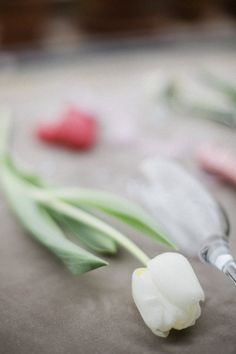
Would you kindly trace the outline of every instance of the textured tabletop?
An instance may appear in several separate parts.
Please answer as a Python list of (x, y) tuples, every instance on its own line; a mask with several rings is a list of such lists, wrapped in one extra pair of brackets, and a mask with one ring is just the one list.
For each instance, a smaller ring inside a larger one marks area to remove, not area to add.
[[(194, 149), (202, 142), (208, 141), (232, 147), (236, 152), (235, 132), (209, 122), (191, 119), (172, 117), (163, 122), (154, 121), (144, 97), (143, 81), (146, 74), (158, 69), (166, 73), (191, 73), (203, 67), (212, 67), (219, 72), (235, 75), (236, 52), (214, 48), (210, 50), (206, 46), (202, 49), (186, 48), (141, 50), (136, 52), (100, 54), (58, 63), (35, 64), (5, 67), (0, 76), (0, 101), (8, 103), (12, 108), (14, 115), (11, 147), (12, 152), (55, 185), (77, 185), (100, 188), (125, 194), (127, 180), (134, 175), (140, 160), (147, 155), (166, 154), (175, 155), (204, 181), (225, 207), (232, 223), (232, 249), (236, 256), (236, 194), (233, 189), (219, 184), (197, 172), (192, 159)], [(13, 216), (1, 192), (0, 214), (0, 354), (13, 354), (156, 354), (200, 354), (236, 354), (236, 288), (224, 275), (194, 259), (190, 260), (199, 278), (206, 295), (206, 301), (203, 306), (202, 316), (195, 326), (182, 332), (173, 331), (167, 339), (155, 337), (144, 325), (133, 303), (131, 295), (131, 274), (139, 264), (123, 250), (113, 259), (109, 259), (111, 265), (78, 277), (72, 276), (57, 259), (29, 236)], [(101, 135), (100, 142), (93, 152), (77, 153), (44, 145), (36, 140), (32, 133), (37, 120), (50, 117), (71, 101), (98, 113), (101, 123)], [(116, 124), (120, 122), (124, 125), (130, 119), (139, 132), (139, 138), (124, 146), (112, 140)], [(121, 225), (116, 224), (145, 250), (151, 257), (167, 249)]]

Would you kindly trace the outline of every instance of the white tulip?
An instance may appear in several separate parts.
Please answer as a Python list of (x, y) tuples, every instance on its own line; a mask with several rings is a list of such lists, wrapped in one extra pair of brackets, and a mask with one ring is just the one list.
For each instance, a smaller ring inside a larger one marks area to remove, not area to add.
[(188, 260), (183, 256), (177, 253), (168, 252), (157, 256), (147, 263), (147, 268), (136, 269), (133, 274), (132, 279), (132, 290), (134, 301), (144, 321), (154, 334), (163, 337), (167, 337), (172, 328), (179, 330), (186, 328), (195, 324), (195, 321), (201, 316), (201, 310), (199, 302), (204, 300), (204, 292)]

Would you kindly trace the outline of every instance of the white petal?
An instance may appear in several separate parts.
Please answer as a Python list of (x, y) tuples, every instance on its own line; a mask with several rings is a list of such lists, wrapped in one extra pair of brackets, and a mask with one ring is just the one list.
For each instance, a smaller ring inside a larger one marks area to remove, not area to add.
[(204, 300), (204, 293), (198, 280), (190, 264), (186, 258), (180, 254), (171, 252), (167, 252), (160, 255), (148, 262), (148, 269), (150, 272), (153, 281), (160, 290), (163, 296), (167, 299), (172, 303), (181, 308), (185, 309), (197, 303), (201, 300)]
[(172, 327), (175, 322), (178, 315), (179, 310), (165, 299), (162, 295), (158, 290), (151, 277), (148, 269), (144, 268), (142, 269), (138, 269), (133, 273), (132, 280), (132, 290), (134, 301), (144, 321), (149, 328), (156, 334), (160, 336), (166, 337), (169, 331)]
[(137, 269), (133, 274), (132, 279), (132, 290), (134, 301), (145, 322), (148, 327), (153, 328), (159, 328), (162, 322), (163, 312), (162, 304), (159, 300), (159, 297), (155, 285), (152, 280), (149, 273), (146, 268), (141, 269)]

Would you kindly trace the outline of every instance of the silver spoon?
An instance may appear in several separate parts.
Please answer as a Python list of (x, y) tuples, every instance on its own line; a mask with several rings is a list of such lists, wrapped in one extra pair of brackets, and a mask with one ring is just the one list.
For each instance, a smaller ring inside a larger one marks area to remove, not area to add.
[(236, 263), (230, 251), (229, 245), (230, 227), (230, 223), (226, 212), (204, 187), (200, 182), (191, 175), (175, 161), (168, 159), (161, 159), (153, 158), (144, 161), (141, 166), (139, 178), (134, 180), (129, 185), (129, 190), (149, 211), (155, 218), (162, 228), (171, 238), (184, 253), (190, 256), (198, 256), (202, 262), (211, 264), (231, 278), (236, 284)]

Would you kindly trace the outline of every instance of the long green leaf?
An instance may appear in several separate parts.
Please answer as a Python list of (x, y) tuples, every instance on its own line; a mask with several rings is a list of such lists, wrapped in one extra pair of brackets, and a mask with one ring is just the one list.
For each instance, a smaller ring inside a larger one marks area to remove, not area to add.
[[(234, 129), (236, 128), (236, 112), (231, 108), (224, 109), (219, 107), (210, 105), (203, 102), (195, 102), (184, 98), (183, 92), (181, 92), (177, 85), (177, 83), (171, 80), (167, 84), (165, 88), (164, 88), (160, 97), (160, 100), (166, 104), (168, 108), (173, 110), (179, 114), (183, 114), (187, 116), (191, 116), (200, 118), (207, 119)], [(229, 91), (233, 96), (233, 91)], [(220, 84), (217, 82), (218, 86)], [(223, 88), (221, 87), (221, 88), (223, 92)], [(227, 93), (230, 89), (229, 87)], [(236, 90), (234, 94), (236, 95)]]
[(209, 105), (197, 103), (191, 103), (187, 104), (186, 102), (185, 107), (185, 111), (194, 116), (197, 116), (204, 119), (208, 119), (214, 121), (227, 127), (235, 129), (236, 127), (236, 112), (231, 110), (225, 110), (216, 108)]
[(153, 219), (141, 208), (135, 205), (127, 200), (107, 192), (76, 188), (71, 188), (69, 189), (64, 189), (48, 190), (44, 193), (51, 195), (77, 207), (87, 207), (96, 209), (116, 218), (140, 231), (145, 233), (159, 242), (175, 248), (175, 246), (159, 228)]
[(149, 260), (149, 257), (131, 240), (123, 234), (105, 222), (86, 211), (80, 208), (59, 200), (59, 199), (44, 193), (38, 190), (37, 193), (33, 192), (32, 195), (38, 202), (46, 208), (77, 221), (89, 227), (99, 231), (106, 235), (112, 239), (127, 250), (134, 256), (142, 263), (146, 265)]
[(27, 185), (20, 181), (17, 176), (14, 175), (8, 167), (2, 164), (1, 167), (1, 178), (4, 188), (4, 190), (8, 198), (12, 208), (21, 221), (22, 223), (35, 239), (41, 243), (62, 260), (63, 262), (72, 273), (77, 275), (108, 264), (107, 262), (100, 258), (95, 256), (76, 245), (65, 237), (63, 233), (47, 212), (36, 204), (29, 195)]
[[(83, 244), (87, 247), (96, 252), (104, 254), (115, 254), (117, 251), (117, 246), (115, 242), (111, 239), (105, 235), (103, 233), (85, 226), (82, 224), (76, 221), (61, 215), (54, 213), (53, 217), (56, 218), (56, 221), (63, 225)], [(39, 176), (27, 171), (13, 160), (12, 160), (11, 156), (7, 156), (6, 161), (7, 165), (12, 171), (15, 174), (20, 178), (30, 184), (37, 187), (45, 187), (46, 183)], [(51, 210), (49, 214), (53, 214)]]
[(38, 187), (47, 187), (47, 185), (45, 181), (39, 176), (33, 173), (12, 159), (12, 158), (9, 154), (5, 154), (5, 157), (4, 162), (10, 171), (20, 179), (23, 181), (24, 181), (33, 186)]
[(89, 227), (81, 223), (74, 219), (70, 218), (58, 213), (50, 211), (54, 219), (71, 234), (77, 239), (85, 246), (90, 249), (98, 253), (110, 255), (116, 254), (117, 250), (117, 245), (115, 241), (114, 241), (105, 234), (98, 230)]
[(213, 73), (205, 72), (202, 76), (202, 77), (206, 84), (207, 84), (214, 89), (225, 95), (235, 106), (236, 104), (236, 85), (234, 85), (226, 80), (212, 74)]

